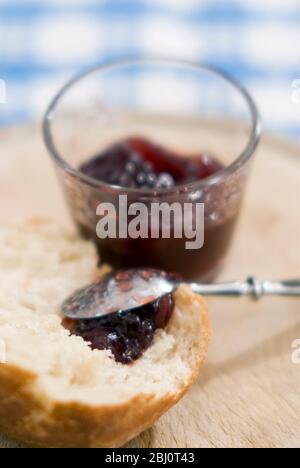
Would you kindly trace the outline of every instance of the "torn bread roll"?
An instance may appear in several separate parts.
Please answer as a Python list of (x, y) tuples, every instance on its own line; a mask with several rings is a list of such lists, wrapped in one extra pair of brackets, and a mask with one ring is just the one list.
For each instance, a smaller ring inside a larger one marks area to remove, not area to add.
[(119, 447), (149, 427), (166, 411), (180, 399), (195, 380), (206, 357), (210, 334), (210, 330), (206, 304), (200, 296), (194, 294), (188, 286), (183, 285), (174, 293), (175, 307), (167, 328), (156, 330), (153, 343), (138, 360), (129, 365), (117, 363), (109, 350), (93, 350), (81, 337), (73, 336), (62, 326), (61, 302), (76, 290), (92, 282), (96, 275), (97, 256), (93, 245), (59, 228), (55, 223), (41, 220), (32, 220), (19, 227), (1, 227), (0, 232), (0, 340), (2, 361), (0, 365), (0, 430), (30, 446), (66, 448)]

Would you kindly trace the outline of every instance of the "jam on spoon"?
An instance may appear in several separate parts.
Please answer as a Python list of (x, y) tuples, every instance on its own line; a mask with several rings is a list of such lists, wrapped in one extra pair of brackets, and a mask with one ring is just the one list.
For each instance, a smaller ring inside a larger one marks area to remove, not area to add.
[(172, 314), (174, 304), (171, 292), (159, 297), (155, 280), (163, 279), (164, 272), (148, 269), (136, 271), (129, 270), (107, 275), (99, 282), (77, 292), (64, 302), (62, 307), (65, 317), (62, 324), (73, 334), (82, 337), (85, 341), (89, 342), (92, 349), (110, 349), (117, 363), (128, 364), (142, 356), (145, 350), (152, 344), (155, 331), (159, 328), (165, 328)]

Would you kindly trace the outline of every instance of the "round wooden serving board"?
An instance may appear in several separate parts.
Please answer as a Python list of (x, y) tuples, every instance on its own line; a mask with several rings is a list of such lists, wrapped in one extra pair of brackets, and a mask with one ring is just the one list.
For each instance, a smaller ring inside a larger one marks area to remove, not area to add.
[[(245, 299), (208, 299), (213, 331), (213, 336), (207, 363), (199, 379), (183, 400), (158, 421), (153, 427), (131, 442), (129, 447), (229, 447), (300, 447), (300, 365), (292, 362), (292, 342), (300, 336), (300, 312), (298, 300), (281, 298), (265, 298), (255, 303)], [(300, 189), (299, 146), (265, 136), (259, 147), (239, 225), (227, 263), (219, 278), (228, 280), (242, 278), (250, 274), (263, 278), (287, 278), (300, 277), (300, 226), (299, 217)], [(33, 215), (49, 216), (64, 224), (70, 222), (55, 176), (51, 163), (42, 142), (40, 129), (35, 127), (23, 127), (0, 131), (0, 204), (1, 222), (14, 221)], [(20, 447), (19, 444), (0, 435), (0, 448)]]

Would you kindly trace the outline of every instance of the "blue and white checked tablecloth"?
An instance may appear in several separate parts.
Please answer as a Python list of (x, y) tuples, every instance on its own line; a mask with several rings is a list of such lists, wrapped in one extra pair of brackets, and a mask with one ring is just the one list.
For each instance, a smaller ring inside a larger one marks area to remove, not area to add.
[(292, 84), (296, 87), (300, 79), (300, 0), (116, 0), (0, 0), (0, 102), (4, 100), (4, 82), (6, 86), (6, 103), (0, 103), (0, 125), (14, 124), (31, 119), (40, 118), (48, 102), (63, 82), (75, 72), (94, 63), (116, 57), (141, 54), (161, 54), (208, 62), (221, 67), (245, 84), (253, 94), (261, 111), (266, 129), (300, 138), (300, 104)]

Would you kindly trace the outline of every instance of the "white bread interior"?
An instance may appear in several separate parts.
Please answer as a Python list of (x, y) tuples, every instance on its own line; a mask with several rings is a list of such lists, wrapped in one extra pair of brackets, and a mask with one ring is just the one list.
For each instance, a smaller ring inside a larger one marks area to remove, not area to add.
[(116, 363), (109, 351), (91, 350), (88, 344), (79, 337), (72, 336), (62, 327), (60, 306), (63, 300), (76, 290), (90, 283), (96, 275), (97, 257), (93, 244), (79, 239), (76, 235), (65, 232), (54, 223), (42, 220), (32, 220), (19, 227), (1, 227), (0, 233), (0, 342), (5, 348), (5, 362), (0, 365), (0, 426), (3, 431), (32, 446), (51, 447), (114, 447), (122, 445), (148, 427), (183, 395), (197, 376), (206, 356), (210, 332), (206, 306), (202, 298), (193, 294), (188, 286), (183, 285), (175, 293), (175, 309), (171, 320), (166, 330), (157, 330), (153, 344), (142, 357), (129, 366)]

